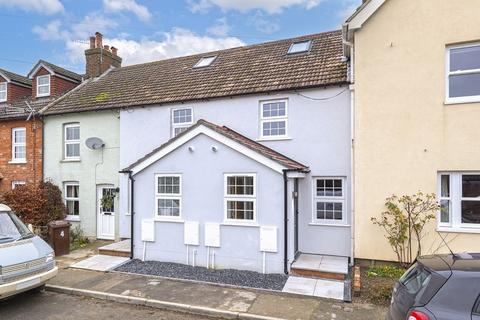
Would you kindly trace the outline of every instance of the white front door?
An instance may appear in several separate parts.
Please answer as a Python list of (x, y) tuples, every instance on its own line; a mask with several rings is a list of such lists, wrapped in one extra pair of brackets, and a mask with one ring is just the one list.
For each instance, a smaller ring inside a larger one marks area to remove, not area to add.
[[(115, 203), (114, 199), (115, 193), (115, 189), (110, 186), (98, 186), (97, 189), (97, 238), (100, 239), (110, 240), (114, 240), (115, 236)], [(109, 198), (113, 200), (110, 201), (101, 201), (105, 198)]]

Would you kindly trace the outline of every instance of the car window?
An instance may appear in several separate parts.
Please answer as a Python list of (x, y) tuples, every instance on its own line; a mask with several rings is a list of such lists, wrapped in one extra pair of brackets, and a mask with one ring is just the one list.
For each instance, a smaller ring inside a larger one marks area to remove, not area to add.
[(473, 312), (473, 314), (478, 315), (476, 316), (480, 316), (480, 295), (477, 299)]
[(0, 212), (0, 243), (9, 242), (20, 239), (20, 238), (31, 235), (31, 233), (27, 227), (23, 224), (19, 218), (10, 212)]
[(421, 289), (427, 285), (432, 275), (420, 265), (416, 263), (409, 268), (405, 274), (401, 277), (399, 281), (407, 290), (410, 294), (414, 294), (418, 293)]

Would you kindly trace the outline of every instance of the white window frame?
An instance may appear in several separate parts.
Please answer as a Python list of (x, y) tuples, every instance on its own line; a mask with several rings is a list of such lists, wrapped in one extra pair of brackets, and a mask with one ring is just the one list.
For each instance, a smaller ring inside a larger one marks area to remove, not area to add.
[[(346, 178), (337, 176), (317, 176), (313, 177), (312, 194), (312, 200), (313, 198), (312, 207), (312, 224), (317, 225), (337, 225), (346, 226), (348, 222), (347, 219), (347, 208), (346, 182)], [(342, 203), (342, 220), (326, 219), (317, 219), (317, 202)], [(334, 196), (317, 196), (317, 180), (342, 180), (342, 197)]]
[[(172, 138), (176, 136), (175, 133), (175, 129), (180, 129), (184, 128), (187, 129), (194, 124), (194, 111), (192, 107), (186, 107), (184, 108), (175, 108), (171, 109), (171, 115), (170, 119), (171, 125), (171, 136)], [(191, 120), (190, 122), (178, 123), (174, 123), (174, 115), (175, 111), (179, 111), (180, 110), (190, 110), (191, 112)]]
[[(258, 220), (257, 213), (257, 173), (225, 173), (224, 176), (224, 224), (247, 225), (256, 225)], [(242, 219), (244, 220), (236, 219), (228, 219), (228, 201), (244, 201), (253, 202), (253, 220)], [(253, 195), (234, 195), (228, 194), (228, 178), (231, 177), (253, 177)]]
[[(13, 128), (12, 131), (12, 135), (11, 139), (12, 147), (11, 154), (12, 152), (12, 159), (10, 163), (26, 163), (27, 161), (27, 139), (26, 128), (24, 127), (19, 127), (17, 128)], [(23, 158), (16, 158), (15, 151), (16, 146), (17, 147), (25, 147), (25, 157)], [(21, 132), (22, 130), (25, 134), (25, 142), (15, 142), (15, 137), (17, 132)]]
[[(183, 216), (182, 211), (182, 174), (171, 174), (169, 173), (165, 174), (159, 173), (154, 175), (155, 181), (154, 179), (155, 195), (155, 205), (154, 220), (159, 221), (181, 221)], [(179, 200), (179, 216), (162, 216), (158, 214), (158, 200), (160, 199)], [(158, 179), (161, 177), (179, 177), (179, 194), (167, 193), (158, 193)]]
[[(49, 75), (42, 75), (36, 77), (36, 96), (39, 97), (43, 97), (50, 96), (51, 92), (51, 76)], [(44, 84), (40, 85), (39, 83), (39, 79), (42, 78), (48, 78), (48, 84)], [(48, 93), (40, 93), (39, 90), (40, 87), (48, 87)]]
[[(67, 129), (69, 128), (73, 128), (77, 127), (81, 130), (79, 123), (73, 123), (69, 124), (65, 124), (64, 127), (64, 159), (67, 160), (71, 160), (69, 161), (76, 160), (74, 161), (80, 160), (81, 156), (81, 137), (78, 138), (80, 139), (71, 140), (67, 140)], [(79, 156), (68, 156), (67, 151), (67, 145), (73, 145), (78, 143), (79, 147)], [(80, 132), (80, 136), (81, 135), (81, 131)]]
[[(452, 190), (453, 192), (452, 183), (452, 177), (450, 173), (439, 173), (438, 176), (438, 192), (437, 190), (439, 204), (441, 204), (441, 201), (446, 200), (444, 201), (449, 201), (449, 221), (447, 222), (442, 222), (441, 219), (441, 207), (437, 214), (437, 216), (438, 226), (443, 227), (451, 227), (452, 225), (452, 221), (453, 217), (452, 210), (453, 205), (452, 204)], [(441, 178), (445, 175), (449, 177), (449, 196), (442, 196), (442, 183)]]
[(445, 199), (441, 197), (441, 175), (450, 175), (450, 219), (449, 223), (441, 223), (440, 216), (440, 209), (437, 213), (437, 230), (445, 232), (472, 233), (480, 233), (480, 224), (462, 223), (462, 216), (461, 205), (463, 200), (470, 201), (480, 201), (480, 198), (462, 198), (462, 181), (464, 175), (480, 175), (480, 172), (439, 172), (437, 176), (437, 187), (438, 191), (437, 198), (440, 204), (441, 199)]
[(454, 49), (458, 49), (471, 47), (480, 46), (480, 42), (476, 42), (472, 43), (460, 45), (448, 46), (446, 49), (446, 60), (445, 67), (446, 65), (445, 74), (445, 89), (446, 95), (445, 100), (446, 104), (469, 103), (480, 102), (480, 95), (474, 96), (456, 97), (450, 98), (450, 76), (461, 75), (476, 74), (480, 74), (480, 69), (475, 69), (450, 72), (451, 50)]
[[(66, 220), (73, 221), (80, 221), (81, 206), (80, 205), (80, 190), (79, 183), (77, 182), (65, 182), (64, 185), (64, 202), (66, 207), (67, 205), (67, 201), (77, 201), (79, 205), (79, 214), (77, 215), (67, 215)], [(67, 194), (68, 196), (67, 190), (68, 186), (77, 186), (78, 188), (78, 198), (68, 197)]]
[(20, 180), (15, 180), (11, 182), (11, 187), (13, 191), (17, 186), (21, 186), (26, 185), (26, 181)]
[[(279, 140), (288, 138), (289, 131), (288, 128), (288, 99), (277, 99), (273, 100), (266, 100), (260, 101), (259, 106), (259, 119), (260, 117), (259, 126), (259, 130), (260, 134), (259, 135), (261, 140)], [(265, 136), (264, 137), (263, 126), (264, 123), (273, 122), (278, 122), (280, 121), (285, 121), (285, 135)], [(263, 108), (265, 104), (277, 103), (280, 102), (285, 102), (285, 116), (277, 116), (263, 117)]]
[[(0, 102), (6, 102), (8, 99), (8, 82), (0, 82), (0, 93), (4, 93), (5, 94), (5, 98), (4, 99), (0, 98)], [(1, 89), (2, 86), (3, 88), (3, 85), (5, 89)]]

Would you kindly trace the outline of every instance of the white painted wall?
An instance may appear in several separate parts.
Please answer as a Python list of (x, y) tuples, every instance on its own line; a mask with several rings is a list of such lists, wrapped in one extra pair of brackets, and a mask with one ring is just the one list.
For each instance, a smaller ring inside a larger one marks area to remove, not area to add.
[[(120, 154), (120, 167), (124, 168), (167, 141), (171, 136), (170, 116), (173, 108), (193, 107), (194, 121), (204, 119), (219, 125), (225, 125), (254, 140), (259, 139), (259, 123), (260, 101), (274, 99), (288, 99), (288, 125), (289, 139), (278, 141), (259, 141), (270, 147), (310, 167), (311, 173), (299, 183), (300, 198), (299, 205), (299, 250), (303, 252), (328, 254), (346, 256), (350, 256), (350, 202), (346, 201), (347, 226), (341, 227), (311, 225), (313, 214), (313, 177), (320, 176), (346, 177), (346, 200), (350, 198), (350, 92), (344, 86), (335, 88), (304, 90), (300, 94), (317, 99), (327, 98), (327, 100), (314, 100), (305, 98), (294, 92), (286, 92), (269, 95), (254, 95), (190, 103), (136, 108), (121, 111), (120, 128), (120, 139), (122, 147)], [(127, 204), (127, 197), (121, 193), (121, 237), (130, 236), (130, 216), (126, 215), (130, 211)], [(152, 195), (144, 195), (135, 202), (150, 201)], [(126, 178), (122, 176), (121, 189), (126, 190)], [(272, 201), (278, 197), (283, 198), (283, 194), (273, 195)], [(136, 182), (135, 189), (140, 188)], [(339, 93), (337, 97), (329, 99)]]
[[(63, 186), (65, 182), (75, 181), (79, 183), (80, 209), (80, 222), (72, 222), (73, 226), (80, 225), (86, 236), (94, 238), (97, 234), (97, 201), (96, 186), (108, 184), (118, 188), (119, 170), (119, 123), (119, 111), (103, 111), (101, 112), (88, 112), (46, 116), (44, 120), (44, 174), (45, 180), (50, 180), (64, 190)], [(81, 161), (64, 161), (63, 128), (66, 123), (79, 123), (81, 140), (80, 149)], [(106, 143), (103, 150), (90, 150), (85, 145), (85, 140), (91, 137), (99, 137)], [(118, 237), (119, 226), (117, 218), (116, 231)], [(118, 199), (115, 207), (118, 213)]]

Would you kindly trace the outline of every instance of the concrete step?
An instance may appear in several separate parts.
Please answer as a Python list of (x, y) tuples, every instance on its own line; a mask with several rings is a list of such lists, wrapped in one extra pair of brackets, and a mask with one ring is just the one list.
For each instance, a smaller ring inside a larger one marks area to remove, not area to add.
[(130, 243), (130, 239), (127, 239), (122, 241), (109, 244), (105, 246), (101, 247), (98, 248), (98, 252), (100, 255), (104, 255), (120, 257), (130, 257), (131, 255)]
[(321, 255), (301, 254), (294, 262), (291, 267), (291, 272), (293, 275), (318, 279), (325, 279), (338, 280), (342, 281), (346, 279), (348, 274), (348, 257), (341, 257)]

